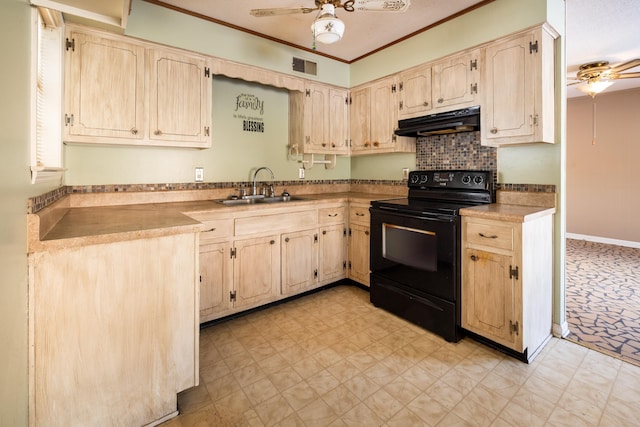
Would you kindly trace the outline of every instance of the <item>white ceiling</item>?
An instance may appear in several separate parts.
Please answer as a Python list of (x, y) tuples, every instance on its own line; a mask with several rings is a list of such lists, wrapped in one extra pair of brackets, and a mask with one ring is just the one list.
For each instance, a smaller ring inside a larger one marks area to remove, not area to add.
[[(386, 45), (458, 13), (477, 4), (489, 2), (485, 0), (412, 0), (407, 12), (373, 11), (361, 11), (347, 12), (341, 8), (336, 8), (336, 15), (345, 22), (346, 29), (342, 40), (331, 45), (316, 44), (316, 52), (349, 62)], [(281, 41), (305, 49), (312, 49), (313, 39), (311, 25), (317, 15), (317, 11), (306, 14), (298, 14), (262, 17), (252, 17), (249, 10), (256, 8), (316, 8), (315, 0), (231, 0), (232, 6), (223, 6), (221, 0), (144, 0), (152, 3), (170, 5), (176, 8), (195, 13)]]

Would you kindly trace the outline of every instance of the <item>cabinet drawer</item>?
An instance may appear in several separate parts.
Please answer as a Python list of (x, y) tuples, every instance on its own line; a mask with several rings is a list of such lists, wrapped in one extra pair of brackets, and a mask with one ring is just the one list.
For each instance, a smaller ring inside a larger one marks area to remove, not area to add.
[(370, 214), (368, 206), (351, 206), (350, 211), (350, 218), (349, 216), (350, 223), (355, 223), (365, 225), (370, 225)]
[(467, 225), (465, 238), (468, 243), (508, 250), (513, 250), (513, 227), (509, 224), (488, 224), (468, 221)]
[(279, 231), (296, 230), (303, 229), (307, 227), (314, 227), (317, 223), (317, 210), (299, 212), (259, 216), (235, 219), (235, 236), (241, 236), (260, 233), (273, 233)]
[(233, 221), (230, 217), (225, 219), (201, 221), (205, 227), (204, 231), (200, 231), (200, 239), (201, 243), (216, 239), (222, 238), (229, 237), (233, 235)]
[(339, 207), (325, 208), (320, 208), (318, 211), (318, 224), (340, 223), (344, 223), (345, 219), (345, 209), (344, 205)]

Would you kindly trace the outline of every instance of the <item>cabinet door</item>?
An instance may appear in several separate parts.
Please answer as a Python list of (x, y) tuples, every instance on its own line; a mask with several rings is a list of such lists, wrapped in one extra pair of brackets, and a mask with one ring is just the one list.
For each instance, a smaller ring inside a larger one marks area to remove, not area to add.
[(439, 110), (448, 110), (453, 107), (458, 108), (475, 105), (478, 90), (479, 76), (479, 52), (475, 51), (469, 53), (458, 55), (450, 59), (438, 62), (432, 66), (433, 75), (432, 86), (433, 91), (434, 107)]
[(210, 115), (211, 91), (212, 84), (205, 58), (194, 55), (190, 55), (168, 50), (152, 49), (149, 55), (150, 59), (148, 68), (149, 94), (149, 138), (157, 143), (168, 142), (183, 142), (184, 146), (197, 147), (207, 147), (211, 145)]
[(322, 227), (319, 232), (319, 282), (324, 283), (344, 278), (345, 274), (346, 248), (346, 234), (344, 224), (335, 225)]
[(230, 292), (232, 284), (233, 274), (233, 263), (231, 257), (231, 242), (224, 242), (213, 244), (201, 245), (199, 258), (200, 280), (200, 321), (203, 322), (216, 318), (231, 308), (230, 299)]
[(267, 237), (235, 241), (234, 275), (235, 307), (255, 306), (273, 299), (278, 292), (280, 277), (280, 245), (278, 236), (267, 236)]
[(350, 225), (349, 248), (349, 277), (354, 280), (362, 284), (369, 286), (369, 277), (370, 269), (369, 265), (370, 241), (370, 236), (369, 227), (357, 224)]
[(291, 294), (299, 292), (312, 287), (317, 283), (317, 274), (318, 246), (316, 230), (307, 230), (303, 231), (283, 234), (281, 237), (281, 253), (282, 277), (281, 290), (282, 294)]
[(369, 86), (351, 91), (350, 120), (350, 128), (351, 154), (360, 154), (368, 152), (371, 148), (370, 129), (371, 120), (370, 113), (371, 91)]
[(329, 120), (329, 146), (330, 154), (348, 154), (348, 148), (349, 123), (348, 96), (348, 91), (339, 89), (331, 88), (329, 94), (329, 110), (328, 114)]
[(371, 120), (370, 124), (371, 128), (371, 142), (374, 151), (378, 149), (388, 149), (393, 147), (395, 142), (394, 130), (397, 124), (396, 86), (394, 79), (386, 79), (372, 85), (371, 90)]
[(117, 38), (71, 31), (67, 37), (74, 42), (74, 48), (67, 50), (65, 54), (65, 112), (67, 119), (64, 128), (64, 141), (121, 143), (127, 140), (139, 140), (145, 137), (144, 119), (145, 115), (144, 86), (145, 55), (143, 47)]
[(306, 89), (305, 98), (305, 108), (304, 117), (307, 142), (306, 140), (305, 152), (316, 153), (322, 152), (329, 148), (329, 88), (318, 84), (308, 84)]
[(432, 109), (432, 84), (431, 67), (427, 66), (422, 66), (400, 74), (398, 85), (399, 103), (399, 119), (403, 119), (425, 115)]
[(483, 123), (482, 127), (487, 143), (503, 138), (526, 137), (533, 136), (535, 116), (534, 101), (535, 83), (539, 76), (534, 65), (535, 57), (529, 43), (533, 42), (532, 34), (525, 34), (503, 41), (490, 44), (486, 47), (485, 62), (486, 77), (485, 82), (485, 100), (482, 113)]
[(468, 249), (464, 251), (463, 269), (462, 304), (463, 309), (462, 318), (462, 326), (467, 329), (518, 351), (522, 351), (521, 338), (518, 332), (514, 332), (512, 326), (521, 324), (516, 315), (517, 310), (515, 306), (516, 282), (510, 275), (510, 267), (514, 264), (512, 256), (477, 250)]

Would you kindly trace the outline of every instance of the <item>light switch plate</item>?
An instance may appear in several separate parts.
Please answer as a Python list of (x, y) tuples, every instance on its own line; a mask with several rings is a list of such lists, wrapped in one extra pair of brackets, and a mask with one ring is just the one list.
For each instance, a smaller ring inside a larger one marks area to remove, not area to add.
[(203, 182), (204, 180), (204, 168), (202, 167), (196, 167), (195, 170), (195, 182)]
[(408, 179), (409, 173), (409, 168), (403, 168), (402, 171), (402, 178), (404, 179)]
[(305, 177), (305, 169), (301, 167), (299, 169), (299, 179), (304, 179)]

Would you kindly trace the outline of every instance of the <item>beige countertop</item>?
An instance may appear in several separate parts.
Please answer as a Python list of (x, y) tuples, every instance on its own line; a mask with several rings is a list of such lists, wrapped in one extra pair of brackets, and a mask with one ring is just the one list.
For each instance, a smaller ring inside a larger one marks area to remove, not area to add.
[[(268, 205), (226, 206), (211, 200), (162, 203), (149, 203), (103, 206), (59, 208), (53, 220), (40, 218), (49, 214), (46, 210), (29, 216), (29, 252), (126, 240), (200, 231), (203, 226), (200, 222), (190, 217), (188, 213), (203, 212), (244, 211), (253, 210), (257, 213), (283, 204)], [(313, 205), (329, 201), (354, 201), (368, 203), (373, 200), (401, 197), (397, 195), (353, 192), (338, 192), (340, 193), (300, 194), (305, 200), (286, 202), (286, 205)], [(48, 222), (52, 223), (47, 227), (43, 226)]]
[(527, 222), (543, 216), (551, 215), (555, 213), (555, 208), (551, 207), (532, 206), (500, 203), (483, 205), (460, 209), (460, 215), (465, 216), (474, 217), (514, 222)]

